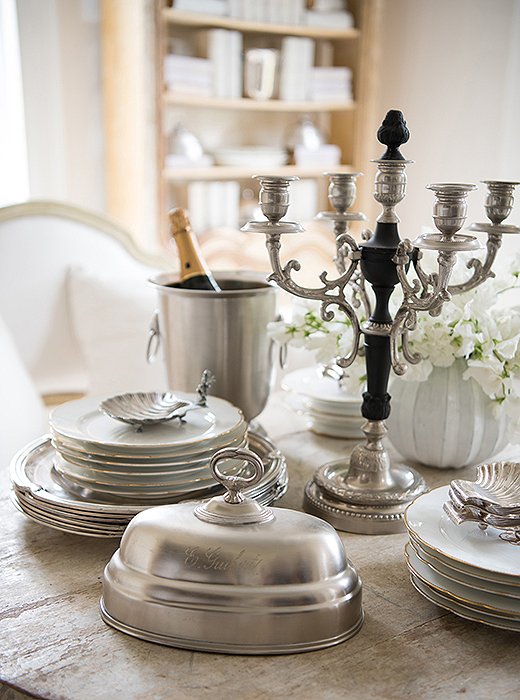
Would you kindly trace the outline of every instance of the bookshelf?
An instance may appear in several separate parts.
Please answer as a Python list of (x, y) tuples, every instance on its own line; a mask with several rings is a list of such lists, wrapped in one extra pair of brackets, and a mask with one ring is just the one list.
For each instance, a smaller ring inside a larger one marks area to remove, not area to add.
[[(255, 188), (251, 175), (273, 172), (314, 180), (318, 186), (319, 209), (327, 208), (326, 182), (321, 176), (324, 170), (363, 171), (369, 176), (367, 164), (374, 155), (374, 137), (381, 115), (374, 114), (373, 103), (377, 88), (378, 37), (382, 0), (348, 0), (348, 8), (354, 18), (354, 28), (332, 28), (313, 26), (274, 24), (177, 10), (166, 0), (127, 0), (123, 3), (101, 0), (103, 81), (105, 100), (105, 131), (107, 138), (107, 212), (130, 229), (146, 248), (157, 248), (163, 244), (167, 234), (167, 210), (172, 206), (188, 206), (187, 193), (190, 183), (237, 181), (241, 188)], [(348, 67), (352, 73), (352, 97), (348, 99), (297, 100), (291, 101), (281, 99), (257, 100), (246, 97), (224, 98), (169, 90), (164, 82), (163, 65), (173, 37), (180, 37), (185, 45), (193, 45), (200, 56), (201, 37), (213, 28), (241, 33), (244, 48), (257, 45), (277, 48), (286, 36), (313, 40), (316, 46), (327, 46), (335, 67)], [(254, 162), (245, 166), (166, 167), (167, 135), (175, 123), (181, 122), (198, 136), (207, 152), (220, 148), (257, 145), (282, 147), (289, 127), (303, 114), (307, 114), (341, 151), (340, 165), (335, 167), (284, 165), (274, 168), (257, 167)], [(357, 207), (369, 214), (372, 206), (370, 176), (359, 180)]]

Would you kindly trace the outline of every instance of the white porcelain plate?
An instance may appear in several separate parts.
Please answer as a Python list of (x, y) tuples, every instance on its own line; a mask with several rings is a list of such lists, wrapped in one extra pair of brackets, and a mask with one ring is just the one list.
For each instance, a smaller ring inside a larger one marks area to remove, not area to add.
[[(70, 439), (104, 446), (136, 448), (140, 450), (152, 448), (177, 448), (201, 442), (207, 443), (237, 428), (243, 422), (243, 416), (240, 410), (225, 400), (214, 397), (208, 397), (208, 408), (187, 413), (185, 422), (180, 424), (165, 423), (146, 427), (141, 431), (110, 418), (98, 409), (103, 397), (87, 397), (60, 405), (51, 412), (49, 423), (53, 432)], [(195, 395), (177, 392), (179, 398), (191, 401)]]
[(348, 394), (341, 390), (338, 382), (332, 378), (323, 376), (320, 368), (314, 366), (297, 370), (286, 375), (281, 382), (282, 388), (287, 391), (291, 391), (311, 399), (315, 408), (336, 413), (340, 411), (346, 413), (350, 408), (354, 415), (358, 414), (362, 396), (356, 397)]
[(448, 578), (420, 559), (411, 545), (406, 546), (406, 555), (410, 571), (422, 581), (436, 590), (439, 594), (453, 599), (456, 603), (480, 610), (499, 617), (513, 618), (520, 622), (520, 600), (503, 596), (497, 593), (491, 593), (476, 589)]
[(410, 577), (412, 583), (418, 592), (431, 602), (463, 618), (474, 621), (494, 627), (513, 631), (520, 632), (520, 622), (513, 620), (509, 620), (488, 614), (484, 612), (466, 607), (441, 594), (437, 591), (423, 582), (412, 574)]
[(405, 515), (405, 523), (412, 536), (421, 544), (451, 560), (469, 568), (471, 574), (476, 575), (474, 571), (491, 572), (505, 578), (502, 582), (520, 583), (520, 547), (504, 541), (499, 537), (500, 532), (493, 528), (481, 531), (476, 523), (467, 522), (457, 527), (443, 512), (443, 504), (448, 498), (448, 485), (433, 490), (417, 498), (407, 509)]
[(514, 598), (520, 599), (520, 586), (510, 585), (498, 581), (485, 579), (481, 575), (477, 576), (451, 567), (446, 563), (450, 560), (443, 559), (434, 556), (424, 549), (416, 540), (410, 539), (408, 546), (413, 548), (416, 554), (422, 562), (428, 565), (450, 580), (457, 582), (478, 590)]

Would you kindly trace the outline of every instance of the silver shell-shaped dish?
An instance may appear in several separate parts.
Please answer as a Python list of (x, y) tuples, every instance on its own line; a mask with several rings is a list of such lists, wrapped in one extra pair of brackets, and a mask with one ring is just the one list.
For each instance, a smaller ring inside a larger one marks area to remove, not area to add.
[(469, 506), (483, 510), (490, 514), (507, 517), (517, 515), (520, 519), (520, 463), (512, 462), (499, 462), (477, 466), (477, 477), (475, 481), (455, 480), (451, 481), (451, 489), (462, 505)]
[(126, 530), (120, 546), (105, 569), (100, 609), (103, 620), (120, 631), (149, 641), (182, 648), (233, 654), (280, 654), (308, 651), (337, 644), (354, 635), (362, 625), (361, 581), (347, 557), (339, 536), (329, 524), (310, 515), (286, 509), (264, 507), (242, 495), (241, 489), (254, 483), (262, 469), (260, 460), (241, 450), (239, 457), (249, 459), (255, 470), (245, 478), (227, 477), (214, 468), (219, 460), (230, 456), (230, 450), (222, 450), (211, 462), (214, 475), (229, 491), (225, 496), (218, 496), (201, 505), (181, 504), (151, 508), (135, 517)]
[(123, 394), (108, 398), (100, 403), (100, 408), (105, 414), (114, 419), (132, 425), (141, 426), (152, 425), (177, 419), (182, 420), (188, 411), (198, 408), (198, 404), (180, 399), (172, 392), (138, 392)]

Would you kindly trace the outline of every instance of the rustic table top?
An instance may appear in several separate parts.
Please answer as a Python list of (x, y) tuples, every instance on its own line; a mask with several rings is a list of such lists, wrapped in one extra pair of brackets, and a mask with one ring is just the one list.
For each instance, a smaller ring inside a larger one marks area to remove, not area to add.
[[(424, 600), (410, 584), (404, 557), (405, 535), (368, 536), (340, 533), (348, 555), (362, 577), (366, 620), (359, 634), (336, 647), (310, 653), (267, 657), (230, 656), (168, 648), (129, 637), (104, 625), (98, 614), (102, 572), (119, 542), (68, 535), (35, 524), (17, 512), (9, 501), (7, 468), (0, 475), (0, 699), (29, 697), (75, 700), (99, 698), (198, 700), (208, 698), (237, 698), (241, 700), (288, 698), (332, 700), (338, 698), (452, 698), (462, 694), (472, 698), (519, 698), (520, 676), (517, 669), (519, 635), (464, 620)], [(289, 491), (277, 505), (301, 510), (303, 486), (319, 465), (351, 450), (355, 442), (318, 436), (306, 430), (303, 420), (287, 409), (280, 395), (274, 395), (259, 420), (287, 458), (290, 480)], [(422, 469), (430, 487), (448, 483), (454, 476), (473, 475), (473, 469), (462, 471)]]

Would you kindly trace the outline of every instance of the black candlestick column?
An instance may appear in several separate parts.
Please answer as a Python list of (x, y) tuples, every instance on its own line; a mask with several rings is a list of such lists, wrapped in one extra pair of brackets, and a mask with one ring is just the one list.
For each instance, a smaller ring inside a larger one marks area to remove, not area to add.
[[(399, 220), (392, 208), (404, 197), (406, 179), (404, 173), (404, 166), (407, 162), (398, 148), (409, 140), (409, 133), (402, 112), (393, 109), (386, 116), (377, 134), (379, 141), (387, 146), (387, 150), (378, 162), (382, 173), (376, 182), (375, 198), (383, 204), (384, 210), (377, 223), (374, 235), (365, 243), (361, 245), (361, 271), (366, 281), (371, 284), (376, 298), (375, 309), (364, 329), (367, 376), (367, 390), (363, 395), (362, 415), (370, 421), (384, 421), (390, 415), (390, 396), (387, 391), (391, 367), (390, 350), (390, 332), (392, 321), (388, 305), (394, 288), (399, 282), (393, 259), (400, 241), (397, 224)], [(401, 176), (392, 175), (392, 170), (385, 166), (384, 161), (402, 161)]]

